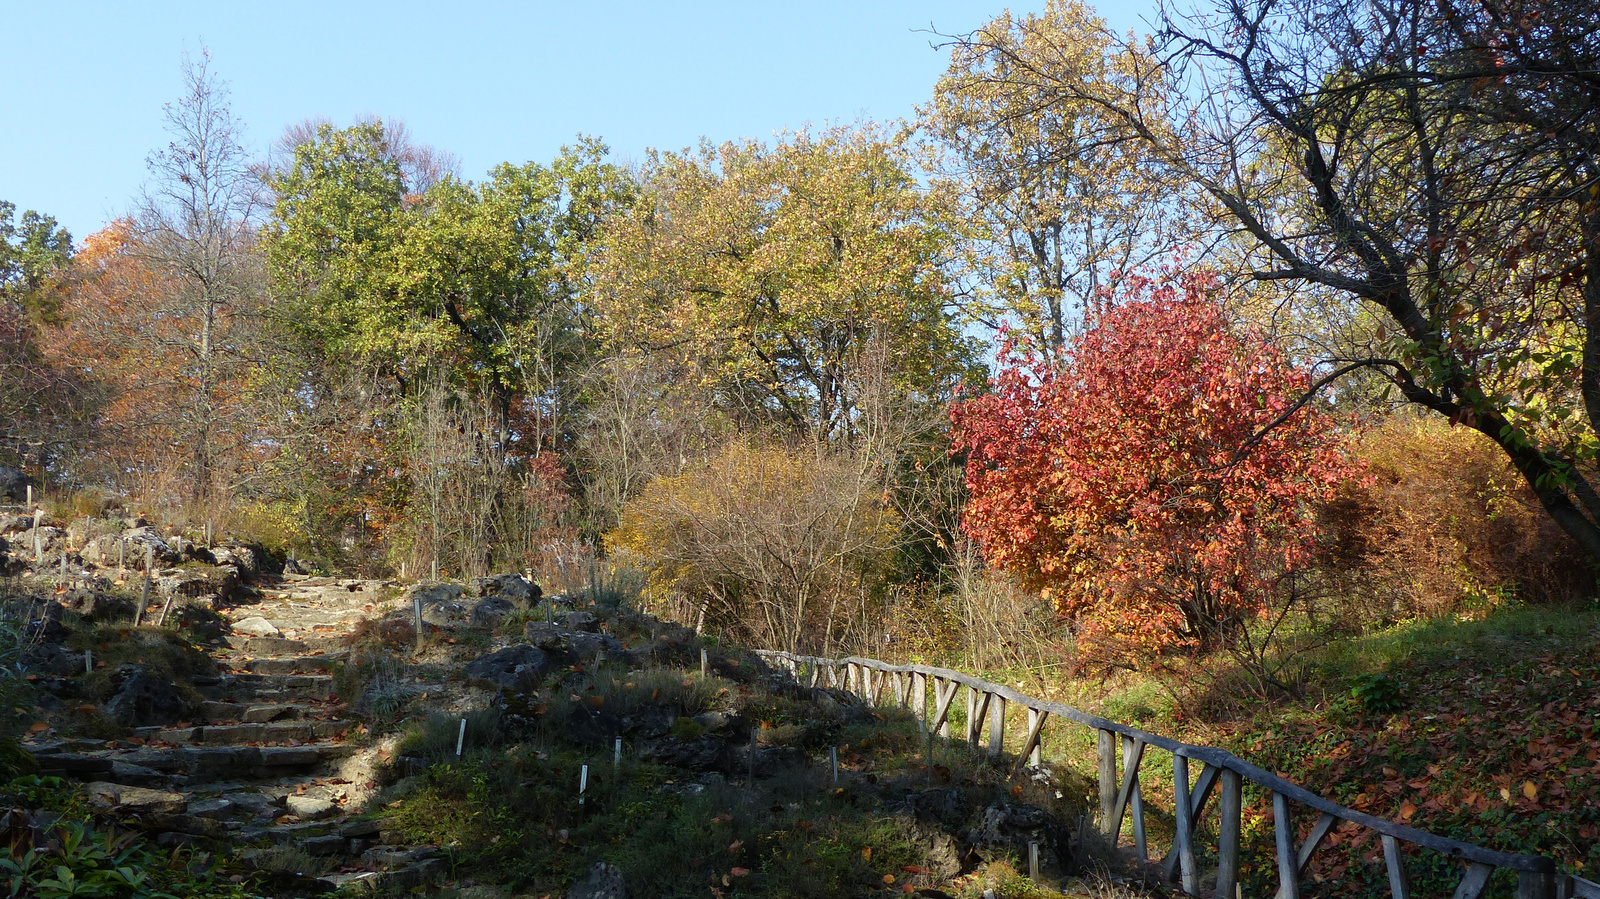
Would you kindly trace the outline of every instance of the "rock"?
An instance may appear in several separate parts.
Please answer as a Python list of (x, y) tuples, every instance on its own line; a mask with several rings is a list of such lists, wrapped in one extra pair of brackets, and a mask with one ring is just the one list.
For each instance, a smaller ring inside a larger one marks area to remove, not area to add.
[(281, 636), (281, 631), (267, 619), (257, 616), (253, 616), (233, 622), (232, 629), (235, 633), (239, 633), (261, 637), (276, 637)]
[(439, 627), (450, 627), (466, 622), (469, 614), (467, 607), (461, 601), (464, 591), (460, 585), (437, 583), (417, 583), (407, 589), (401, 597), (404, 609), (414, 609), (417, 599), (421, 600), (424, 622)]
[(519, 692), (530, 692), (536, 689), (549, 667), (548, 660), (544, 652), (532, 646), (519, 644), (479, 657), (462, 668), (462, 675), (468, 679)]
[(71, 521), (66, 528), (66, 537), (69, 546), (84, 548), (97, 539), (120, 534), (121, 529), (119, 525), (104, 519), (82, 516)]
[(10, 542), (31, 559), (36, 549), (36, 535), (46, 553), (58, 550), (64, 550), (66, 545), (66, 532), (60, 528), (47, 525), (39, 525), (20, 532)]
[(127, 565), (130, 569), (143, 570), (147, 551), (151, 553), (157, 565), (168, 565), (177, 563), (179, 559), (177, 552), (166, 541), (159, 531), (150, 526), (136, 526), (124, 531), (121, 536), (127, 543), (126, 553)]
[(191, 718), (194, 709), (189, 699), (174, 685), (151, 676), (137, 665), (124, 664), (113, 674), (114, 694), (105, 705), (104, 711), (107, 716), (126, 727), (173, 724)]
[(474, 580), (473, 595), (483, 597), (496, 596), (509, 601), (517, 608), (526, 609), (537, 603), (542, 596), (542, 589), (519, 574), (504, 574), (490, 577), (479, 577)]
[(342, 855), (348, 845), (344, 838), (336, 834), (327, 834), (305, 838), (300, 841), (300, 847), (308, 853), (314, 856), (325, 856)]
[(212, 548), (210, 552), (214, 564), (225, 567), (231, 567), (238, 571), (242, 578), (252, 579), (259, 577), (262, 571), (264, 553), (252, 546), (231, 544)]
[(530, 621), (525, 628), (525, 636), (528, 643), (544, 651), (550, 659), (552, 665), (565, 666), (588, 663), (604, 653), (607, 659), (625, 661), (630, 661), (633, 655), (623, 648), (620, 642), (609, 635), (570, 630), (559, 625), (553, 625), (540, 621)]
[(64, 640), (70, 632), (62, 622), (63, 607), (60, 603), (37, 596), (23, 595), (9, 599), (10, 614), (24, 621), (22, 629), (29, 642), (37, 643), (58, 644)]
[(160, 791), (139, 787), (103, 782), (92, 782), (84, 786), (91, 804), (103, 808), (121, 808), (135, 812), (168, 815), (181, 815), (187, 804), (187, 799), (183, 794)]
[(564, 618), (565, 627), (570, 630), (590, 632), (598, 631), (598, 620), (596, 616), (586, 611), (574, 611), (566, 614)]
[(29, 649), (21, 660), (30, 671), (40, 674), (58, 677), (68, 677), (84, 672), (84, 659), (82, 653), (70, 651), (56, 642), (46, 642)]
[(696, 740), (683, 741), (672, 738), (646, 743), (640, 749), (639, 756), (641, 760), (675, 766), (698, 772), (724, 769), (727, 756), (727, 746), (725, 742), (712, 736)]
[(629, 895), (622, 873), (617, 867), (605, 862), (599, 862), (592, 867), (585, 878), (574, 884), (567, 894), (568, 899), (628, 899)]
[(1068, 871), (1072, 850), (1069, 831), (1057, 822), (1044, 810), (1035, 806), (1023, 804), (998, 803), (985, 808), (974, 824), (964, 835), (965, 840), (979, 856), (987, 860), (1006, 855), (1026, 858), (1029, 843), (1039, 844), (1041, 874), (1053, 879), (1063, 877)]
[(0, 466), (0, 499), (5, 499), (23, 503), (28, 497), (27, 487), (38, 485), (33, 479), (21, 470), (8, 466)]
[(469, 623), (476, 627), (492, 627), (516, 609), (515, 605), (511, 601), (497, 595), (487, 597), (480, 600), (472, 607), (469, 618)]
[(239, 582), (236, 573), (229, 569), (204, 565), (166, 570), (161, 573), (156, 582), (161, 594), (167, 596), (186, 596), (191, 597), (214, 596), (225, 602)]
[(32, 519), (30, 515), (0, 514), (0, 534), (13, 534), (32, 526)]
[(335, 815), (338, 811), (337, 805), (329, 800), (296, 795), (286, 797), (286, 806), (288, 811), (304, 821), (316, 821)]
[(395, 870), (437, 857), (437, 851), (429, 847), (417, 847), (406, 849), (380, 848), (369, 849), (362, 854), (360, 861), (363, 866), (380, 870)]
[(100, 622), (132, 617), (134, 610), (134, 603), (128, 599), (108, 593), (90, 589), (76, 589), (62, 595), (60, 601), (65, 608), (76, 613), (85, 621)]
[(237, 808), (233, 802), (222, 798), (213, 798), (191, 801), (185, 809), (185, 814), (195, 817), (219, 819), (227, 816)]
[[(99, 568), (109, 568), (118, 565), (118, 547), (123, 544), (119, 535), (105, 535), (95, 537), (86, 542), (80, 552), (80, 557), (85, 564)], [(125, 564), (132, 563), (132, 554), (131, 547), (123, 550)]]

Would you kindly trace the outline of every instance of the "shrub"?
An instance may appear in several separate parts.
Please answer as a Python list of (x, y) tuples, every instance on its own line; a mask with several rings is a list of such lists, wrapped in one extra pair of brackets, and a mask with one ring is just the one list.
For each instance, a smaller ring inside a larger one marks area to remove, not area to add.
[(1535, 603), (1558, 603), (1593, 595), (1596, 575), (1572, 541), (1546, 514), (1522, 477), (1507, 462), (1502, 451), (1481, 434), (1437, 419), (1394, 418), (1360, 436), (1355, 448), (1370, 477), (1346, 484), (1323, 512), (1328, 529), (1329, 575), (1342, 579), (1345, 595), (1362, 604), (1365, 617), (1379, 621), (1462, 612), (1472, 605), (1512, 598)]
[(1108, 659), (1148, 659), (1170, 649), (1205, 649), (1230, 645), (1252, 618), (1281, 603), (1282, 583), (1313, 560), (1315, 502), (1329, 497), (1348, 471), (1328, 417), (1296, 404), (1309, 381), (1262, 337), (1230, 328), (1212, 278), (1202, 273), (1167, 279), (1126, 278), (1115, 288), (1116, 298), (1060, 361), (1008, 349), (991, 393), (954, 406), (955, 446), (968, 453), (966, 531), (981, 543), (989, 561), (1047, 593), (1079, 626), (1079, 647)]
[(898, 518), (851, 459), (821, 451), (813, 455), (772, 447), (735, 445), (704, 465), (676, 477), (655, 480), (624, 508), (619, 526), (608, 538), (610, 548), (627, 551), (649, 569), (651, 591), (687, 599), (698, 607), (706, 623), (732, 632), (733, 637), (758, 645), (827, 651), (834, 646), (842, 623), (849, 620), (888, 570), (897, 536)]

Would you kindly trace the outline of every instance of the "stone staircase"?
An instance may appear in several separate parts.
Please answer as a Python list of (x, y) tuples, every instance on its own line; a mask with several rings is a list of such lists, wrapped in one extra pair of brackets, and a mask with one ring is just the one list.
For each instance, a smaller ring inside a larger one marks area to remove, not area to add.
[(437, 879), (445, 866), (432, 847), (406, 846), (377, 819), (361, 817), (377, 786), (373, 777), (393, 747), (365, 739), (360, 722), (352, 719), (336, 694), (334, 672), (349, 656), (346, 639), (359, 621), (398, 606), (396, 583), (287, 575), (283, 581), (263, 584), (255, 601), (224, 610), (235, 630), (213, 656), (220, 672), (190, 681), (204, 699), (194, 720), (173, 726), (136, 726), (124, 737), (106, 740), (37, 740), (27, 744), (44, 774), (85, 781), (93, 803), (150, 831), (162, 847), (233, 845), (247, 862), (275, 849), (297, 849), (322, 860), (330, 872), (300, 885), (299, 892), (405, 889)]

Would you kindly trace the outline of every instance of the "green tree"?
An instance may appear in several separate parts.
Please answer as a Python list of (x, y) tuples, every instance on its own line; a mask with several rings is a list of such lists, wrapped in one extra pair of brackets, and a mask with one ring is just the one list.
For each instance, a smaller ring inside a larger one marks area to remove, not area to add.
[(959, 218), (971, 237), (971, 265), (988, 295), (974, 307), (994, 327), (1003, 319), (1055, 356), (1094, 306), (1111, 273), (1142, 268), (1163, 254), (1171, 255), (1193, 219), (1183, 216), (1192, 198), (1186, 182), (1135, 140), (1122, 122), (1094, 103), (1042, 97), (1013, 74), (1013, 58), (1021, 57), (1049, 72), (1095, 84), (1116, 85), (1128, 76), (1128, 60), (1113, 52), (1113, 38), (1088, 6), (1074, 0), (1051, 0), (1043, 13), (1020, 18), (1004, 12), (967, 39), (952, 43), (950, 66), (936, 87), (933, 101), (922, 110), (921, 125), (933, 140), (933, 167), (962, 200)]
[(729, 419), (743, 426), (839, 445), (864, 436), (863, 398), (869, 391), (891, 391), (902, 403), (937, 402), (967, 367), (973, 351), (951, 319), (952, 292), (944, 267), (953, 255), (953, 240), (932, 201), (916, 184), (902, 146), (873, 128), (835, 128), (820, 134), (794, 133), (770, 148), (753, 142), (702, 147), (698, 152), (652, 154), (643, 173), (641, 202), (606, 229), (591, 271), (599, 335), (611, 353), (665, 356), (684, 388), (700, 391)]
[(96, 403), (90, 385), (69, 368), (54, 363), (40, 347), (40, 324), (54, 319), (60, 308), (59, 283), (72, 257), (72, 239), (53, 217), (28, 210), (17, 220), (14, 204), (0, 200), (0, 410), (0, 451), (8, 464), (27, 464), (42, 471), (80, 435)]

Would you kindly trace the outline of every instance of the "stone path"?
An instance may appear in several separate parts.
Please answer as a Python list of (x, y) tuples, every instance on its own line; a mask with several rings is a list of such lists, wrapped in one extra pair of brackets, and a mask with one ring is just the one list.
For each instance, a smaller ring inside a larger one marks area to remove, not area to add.
[(28, 745), (44, 773), (86, 781), (93, 802), (139, 820), (164, 848), (224, 841), (245, 846), (245, 858), (278, 847), (291, 847), (328, 860), (337, 873), (322, 876), (322, 888), (399, 889), (437, 879), (445, 864), (430, 847), (406, 847), (377, 820), (354, 820), (375, 791), (374, 768), (391, 746), (367, 741), (336, 695), (334, 670), (349, 657), (346, 638), (361, 620), (399, 605), (397, 583), (288, 575), (284, 580), (261, 585), (259, 600), (224, 611), (234, 626), (227, 649), (213, 653), (220, 673), (191, 681), (205, 699), (196, 720), (180, 726), (135, 727), (124, 739), (36, 742)]

